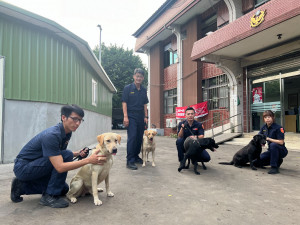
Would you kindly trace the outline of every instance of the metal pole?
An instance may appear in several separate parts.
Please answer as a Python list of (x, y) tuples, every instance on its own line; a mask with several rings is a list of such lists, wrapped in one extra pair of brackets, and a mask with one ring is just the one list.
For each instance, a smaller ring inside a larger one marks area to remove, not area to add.
[(100, 35), (99, 48), (99, 62), (101, 66), (101, 35), (102, 29), (101, 25), (98, 24), (97, 27), (99, 27), (100, 31)]

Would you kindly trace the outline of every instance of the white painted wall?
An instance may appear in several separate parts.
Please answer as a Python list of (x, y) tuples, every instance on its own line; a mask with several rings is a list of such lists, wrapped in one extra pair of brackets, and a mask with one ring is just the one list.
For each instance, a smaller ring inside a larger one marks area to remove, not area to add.
[[(25, 144), (36, 135), (43, 130), (60, 122), (60, 110), (62, 105), (49, 103), (33, 102), (9, 100), (5, 100), (4, 123), (4, 145), (3, 163), (7, 163), (12, 162)], [(97, 142), (96, 136), (105, 132), (111, 131), (111, 126), (112, 122), (111, 117), (106, 116), (85, 110), (84, 122), (80, 126), (77, 131), (73, 133), (68, 148), (73, 151), (76, 151), (86, 146), (95, 145)]]

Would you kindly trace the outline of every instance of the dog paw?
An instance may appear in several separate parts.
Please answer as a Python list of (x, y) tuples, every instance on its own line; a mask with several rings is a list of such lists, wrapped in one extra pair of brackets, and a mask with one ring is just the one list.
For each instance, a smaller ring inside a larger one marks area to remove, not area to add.
[(252, 170), (257, 170), (257, 168), (256, 167), (252, 167)]
[(108, 197), (114, 197), (114, 195), (110, 190), (107, 194)]
[(98, 193), (99, 192), (103, 192), (104, 191), (103, 188), (97, 188)]
[(70, 198), (71, 203), (76, 203), (77, 202), (77, 198), (73, 197)]
[(182, 167), (178, 168), (178, 172), (179, 172), (183, 169), (181, 168)]
[(143, 167), (145, 167), (145, 161), (142, 166)]
[(200, 172), (196, 171), (195, 172), (196, 175), (200, 175)]
[(153, 161), (152, 165), (154, 168), (156, 166), (154, 162)]
[(94, 199), (94, 204), (97, 206), (102, 205), (102, 201), (98, 199)]

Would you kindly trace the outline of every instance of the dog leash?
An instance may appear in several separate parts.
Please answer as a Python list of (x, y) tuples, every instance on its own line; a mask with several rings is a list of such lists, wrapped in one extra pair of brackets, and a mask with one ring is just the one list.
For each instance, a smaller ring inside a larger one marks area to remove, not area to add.
[[(81, 151), (80, 149), (79, 155), (75, 157), (74, 157), (72, 161), (79, 160), (77, 161), (84, 159), (82, 158), (86, 158), (89, 154), (89, 151), (93, 149), (87, 148), (89, 147), (84, 147)], [(84, 157), (80, 156), (80, 154), (82, 151), (86, 151), (85, 152), (87, 155)]]

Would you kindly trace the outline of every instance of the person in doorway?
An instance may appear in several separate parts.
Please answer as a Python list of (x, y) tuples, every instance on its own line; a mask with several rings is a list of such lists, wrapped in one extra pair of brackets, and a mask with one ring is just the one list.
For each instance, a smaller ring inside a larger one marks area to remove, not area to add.
[(270, 110), (266, 110), (263, 114), (263, 119), (265, 123), (261, 129), (260, 128), (259, 134), (263, 134), (267, 137), (266, 139), (268, 143), (268, 150), (260, 155), (260, 165), (257, 165), (257, 161), (254, 162), (254, 165), (262, 167), (270, 165), (271, 167), (270, 171), (267, 173), (271, 174), (275, 174), (279, 173), (279, 168), (283, 161), (283, 158), (287, 156), (288, 152), (287, 148), (285, 147), (284, 136), (285, 131), (284, 130), (281, 126), (275, 123), (275, 117), (274, 113)]
[[(178, 138), (176, 141), (176, 145), (178, 153), (178, 159), (180, 163), (183, 160), (185, 151), (184, 148), (184, 141), (185, 141), (187, 137), (191, 136), (195, 139), (200, 138), (204, 138), (204, 129), (202, 124), (194, 119), (195, 117), (195, 112), (194, 108), (190, 107), (188, 107), (185, 111), (186, 120), (183, 121), (178, 124), (178, 127), (177, 132)], [(204, 149), (199, 157), (198, 161), (201, 161), (206, 162), (210, 161), (210, 156), (208, 152)]]
[(127, 168), (132, 170), (136, 170), (138, 169), (135, 163), (142, 164), (143, 160), (139, 156), (141, 148), (145, 126), (148, 122), (148, 113), (147, 108), (148, 98), (146, 89), (142, 85), (144, 78), (144, 71), (138, 67), (134, 72), (133, 76), (134, 82), (124, 87), (122, 98), (122, 105), (124, 117), (123, 123), (127, 129), (127, 137), (128, 135), (127, 144)]
[[(12, 181), (11, 192), (11, 200), (16, 203), (22, 201), (23, 197), (20, 195), (42, 194), (39, 204), (55, 208), (61, 208), (68, 207), (69, 203), (61, 197), (68, 193), (69, 187), (66, 182), (67, 172), (70, 170), (76, 169), (89, 163), (102, 165), (106, 161), (106, 157), (98, 156), (96, 152), (86, 159), (88, 153), (86, 149), (77, 152), (73, 152), (66, 149), (73, 131), (74, 133), (83, 121), (84, 112), (81, 108), (75, 105), (66, 105), (61, 108), (61, 123), (60, 123), (45, 130), (33, 137), (20, 151), (15, 160), (14, 169), (13, 169), (16, 176)], [(74, 157), (80, 156), (85, 159), (78, 161), (72, 161)]]

